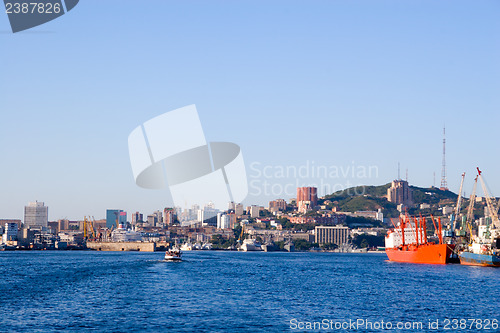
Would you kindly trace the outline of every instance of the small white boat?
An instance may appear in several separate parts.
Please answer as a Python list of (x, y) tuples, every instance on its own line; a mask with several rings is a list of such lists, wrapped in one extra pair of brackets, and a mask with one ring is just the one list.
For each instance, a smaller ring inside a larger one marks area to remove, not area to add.
[(184, 251), (189, 251), (193, 250), (193, 247), (191, 243), (187, 242), (188, 243), (184, 243), (181, 247), (181, 250)]
[(178, 249), (174, 248), (174, 249), (167, 250), (165, 253), (165, 257), (164, 260), (169, 261), (181, 261), (182, 252)]

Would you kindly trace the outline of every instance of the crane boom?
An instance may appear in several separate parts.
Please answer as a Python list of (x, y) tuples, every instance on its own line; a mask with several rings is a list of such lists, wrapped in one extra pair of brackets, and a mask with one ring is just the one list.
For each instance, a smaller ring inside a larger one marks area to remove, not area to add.
[(458, 215), (460, 211), (461, 206), (462, 196), (463, 185), (465, 177), (465, 171), (462, 175), (461, 183), (459, 192), (457, 202), (455, 209), (454, 215), (452, 217), (451, 222), (452, 226), (452, 231), (454, 231), (456, 227), (456, 221), (458, 217)]
[(469, 203), (466, 220), (467, 224), (472, 224), (472, 222), (474, 215), (474, 206), (476, 198), (476, 194), (478, 177), (477, 175), (475, 178), (473, 189), (472, 192), (470, 196)]
[(482, 175), (482, 172), (477, 168), (482, 187), (485, 197), (490, 216), (491, 216), (493, 225), (496, 228), (500, 228), (500, 223), (498, 217), (497, 209), (496, 205), (493, 204), (492, 199), (487, 189), (487, 187)]

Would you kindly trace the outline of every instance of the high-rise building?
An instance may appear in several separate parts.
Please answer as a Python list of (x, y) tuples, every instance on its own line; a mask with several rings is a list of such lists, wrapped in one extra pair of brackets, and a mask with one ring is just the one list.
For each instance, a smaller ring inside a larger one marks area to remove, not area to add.
[(249, 207), (249, 213), (251, 218), (256, 218), (260, 216), (260, 207), (258, 206), (253, 205)]
[(156, 226), (158, 222), (158, 217), (154, 214), (152, 214), (147, 216), (147, 223), (149, 227), (154, 227)]
[(297, 189), (297, 196), (296, 200), (298, 209), (300, 212), (304, 212), (317, 206), (317, 199), (318, 201), (317, 192), (317, 188), (315, 187), (300, 187), (298, 188)]
[(230, 215), (229, 215), (222, 213), (218, 213), (217, 216), (217, 228), (222, 229), (226, 229), (230, 228)]
[(244, 208), (243, 210), (243, 205), (240, 203), (239, 203), (235, 205), (235, 215), (238, 216), (242, 216), (243, 214)]
[(110, 209), (106, 210), (106, 227), (111, 229), (114, 225), (116, 229), (118, 227), (116, 224), (118, 220), (118, 224), (126, 225), (127, 219), (127, 214), (126, 212), (122, 210), (113, 209)]
[(143, 214), (139, 213), (140, 212), (136, 212), (132, 214), (132, 224), (135, 224), (140, 221), (143, 221)]
[(158, 211), (153, 212), (153, 214), (155, 217), (155, 227), (159, 227), (159, 226), (163, 225), (163, 215), (162, 211), (156, 210)]
[(391, 187), (387, 191), (387, 197), (388, 201), (396, 204), (397, 205), (401, 204), (407, 207), (413, 206), (412, 195), (411, 190), (407, 181), (399, 179), (392, 182)]
[(204, 222), (209, 219), (216, 217), (219, 212), (219, 210), (215, 209), (214, 206), (209, 204), (210, 205), (206, 205), (203, 209), (199, 209), (197, 213), (197, 220), (200, 222)]
[(167, 226), (172, 225), (174, 220), (175, 211), (174, 208), (164, 208), (163, 215), (163, 224)]
[(36, 201), (37, 202), (31, 202), (25, 207), (24, 212), (24, 227), (27, 228), (38, 226), (39, 227), (48, 227), (48, 207), (43, 204), (45, 203)]

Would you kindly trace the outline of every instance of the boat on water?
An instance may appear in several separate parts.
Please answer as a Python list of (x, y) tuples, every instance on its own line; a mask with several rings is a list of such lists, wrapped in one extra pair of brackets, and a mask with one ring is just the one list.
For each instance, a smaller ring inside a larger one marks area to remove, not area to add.
[(496, 267), (500, 267), (500, 237), (492, 238), (492, 230), (496, 236), (497, 234), (497, 229), (489, 230), (489, 225), (485, 226), (479, 226), (478, 236), (474, 238), (472, 242), (459, 254), (460, 262), (463, 265), (481, 266)]
[(187, 242), (183, 244), (180, 249), (182, 251), (192, 251), (193, 249), (193, 245), (191, 243)]
[(169, 261), (181, 261), (182, 253), (178, 248), (173, 248), (166, 251), (165, 254), (164, 260)]
[(245, 252), (252, 251), (262, 251), (261, 244), (254, 239), (245, 239), (242, 244), (240, 248), (237, 250)]
[(424, 218), (417, 219), (413, 218), (413, 224), (410, 218), (406, 216), (400, 219), (399, 226), (395, 226), (392, 230), (389, 231), (385, 238), (385, 251), (390, 261), (411, 263), (428, 264), (446, 264), (452, 261), (453, 252), (455, 244), (444, 244), (442, 238), (442, 229), (440, 219), (439, 222), (439, 245), (428, 241), (427, 237), (426, 222)]
[[(500, 267), (500, 251), (491, 251), (491, 248), (485, 247), (485, 245), (477, 243), (473, 243), (470, 250), (462, 252), (459, 256), (461, 265), (481, 266), (496, 267)], [(474, 250), (474, 245), (479, 245), (481, 248), (478, 250)]]
[[(500, 203), (497, 204), (496, 200), (488, 192), (488, 188), (483, 178), (481, 169), (477, 168), (478, 174), (476, 178), (470, 200), (470, 204), (465, 223), (470, 235), (469, 243), (459, 255), (461, 265), (483, 266), (494, 267), (500, 267), (500, 223), (498, 213), (500, 207)], [(486, 225), (479, 225), (477, 228), (477, 234), (473, 235), (472, 229), (473, 211), (475, 201), (477, 182), (479, 179), (483, 188), (489, 215), (486, 219)]]
[(211, 243), (204, 243), (201, 248), (201, 250), (212, 250), (213, 248), (213, 244)]

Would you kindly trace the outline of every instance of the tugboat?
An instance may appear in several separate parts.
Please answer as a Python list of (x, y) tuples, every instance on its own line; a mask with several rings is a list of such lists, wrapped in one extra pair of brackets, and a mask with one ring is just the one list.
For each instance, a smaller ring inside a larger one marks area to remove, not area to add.
[(165, 256), (164, 260), (167, 261), (181, 261), (182, 252), (178, 249), (178, 248), (174, 247), (165, 252)]

